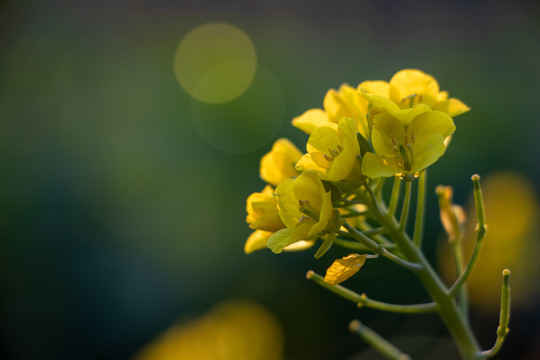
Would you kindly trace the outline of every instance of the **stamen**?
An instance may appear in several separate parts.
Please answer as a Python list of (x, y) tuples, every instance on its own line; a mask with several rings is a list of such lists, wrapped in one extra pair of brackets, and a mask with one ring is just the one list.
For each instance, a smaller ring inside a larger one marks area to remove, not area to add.
[(408, 171), (411, 169), (411, 160), (409, 156), (409, 151), (406, 150), (408, 150), (401, 142), (399, 145), (399, 151), (400, 157), (403, 163), (403, 166), (407, 172)]
[(329, 162), (331, 162), (335, 159), (334, 158), (326, 154), (323, 154), (323, 158)]
[(411, 143), (414, 144), (415, 142), (415, 136), (414, 131), (411, 131)]

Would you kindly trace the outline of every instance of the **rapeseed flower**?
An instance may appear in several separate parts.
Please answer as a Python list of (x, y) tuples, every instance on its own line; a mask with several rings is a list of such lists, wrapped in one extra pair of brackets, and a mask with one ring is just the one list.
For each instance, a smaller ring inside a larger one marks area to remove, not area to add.
[(441, 111), (426, 111), (425, 105), (420, 104), (414, 107), (421, 107), (420, 111), (413, 111), (408, 115), (415, 114), (408, 124), (404, 123), (390, 112), (379, 113), (373, 120), (372, 142), (375, 153), (367, 152), (362, 159), (362, 173), (371, 178), (387, 177), (395, 175), (415, 175), (433, 163), (444, 153), (446, 148), (444, 140), (455, 131), (455, 126), (451, 117)]
[(355, 119), (345, 117), (340, 120), (338, 124), (331, 122), (324, 123), (312, 133), (307, 143), (307, 152), (297, 163), (296, 168), (300, 170), (305, 170), (309, 169), (316, 170), (322, 180), (332, 181), (336, 181), (349, 180), (347, 181), (361, 180), (360, 165), (358, 159), (360, 152), (360, 147), (357, 139)]
[(324, 233), (329, 224), (332, 214), (332, 204), (330, 191), (326, 191), (322, 182), (315, 171), (307, 170), (295, 178), (288, 179), (281, 183), (276, 189), (277, 203), (280, 218), (286, 227), (276, 232), (268, 239), (267, 246), (275, 253), (279, 253), (286, 247), (296, 242), (303, 240), (314, 240)]

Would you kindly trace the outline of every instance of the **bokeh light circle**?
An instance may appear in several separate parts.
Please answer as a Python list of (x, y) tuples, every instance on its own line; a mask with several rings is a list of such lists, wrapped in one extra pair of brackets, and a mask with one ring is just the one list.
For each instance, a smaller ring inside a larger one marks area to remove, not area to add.
[(196, 128), (203, 139), (212, 146), (224, 152), (237, 154), (255, 151), (268, 143), (274, 138), (282, 125), (284, 113), (284, 97), (281, 85), (271, 72), (259, 65), (251, 86), (241, 96), (234, 100), (223, 104), (210, 104), (193, 100), (191, 106), (191, 114)]
[(256, 51), (250, 39), (243, 31), (232, 25), (225, 23), (208, 23), (195, 28), (183, 38), (176, 51), (174, 62), (174, 68), (176, 76), (182, 87), (193, 97), (200, 101), (211, 103), (222, 103), (230, 101), (241, 95), (250, 85), (254, 77), (257, 66)]

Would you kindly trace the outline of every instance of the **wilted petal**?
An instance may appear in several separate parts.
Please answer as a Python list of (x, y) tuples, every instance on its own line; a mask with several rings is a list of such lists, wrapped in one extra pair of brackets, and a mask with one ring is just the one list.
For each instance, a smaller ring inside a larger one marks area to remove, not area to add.
[(365, 262), (368, 255), (351, 254), (347, 256), (340, 259), (335, 260), (331, 266), (327, 269), (324, 281), (332, 285), (336, 285), (346, 280), (358, 272)]

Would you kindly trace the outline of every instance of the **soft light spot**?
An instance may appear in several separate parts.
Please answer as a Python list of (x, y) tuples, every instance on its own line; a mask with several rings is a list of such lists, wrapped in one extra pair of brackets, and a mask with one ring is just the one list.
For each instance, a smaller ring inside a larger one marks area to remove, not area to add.
[(255, 49), (250, 39), (243, 31), (232, 25), (224, 23), (208, 23), (195, 28), (184, 37), (177, 49), (174, 61), (174, 68), (177, 78), (181, 85), (191, 96), (200, 101), (211, 103), (222, 103), (230, 101), (241, 95), (250, 85), (254, 77), (257, 65)]

